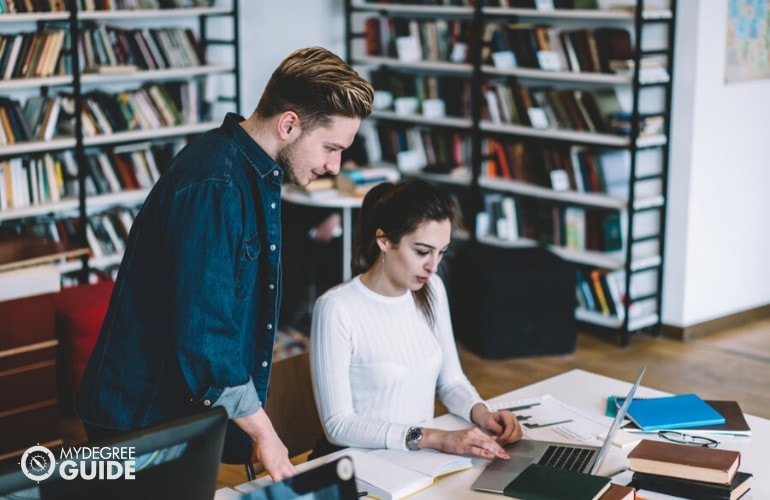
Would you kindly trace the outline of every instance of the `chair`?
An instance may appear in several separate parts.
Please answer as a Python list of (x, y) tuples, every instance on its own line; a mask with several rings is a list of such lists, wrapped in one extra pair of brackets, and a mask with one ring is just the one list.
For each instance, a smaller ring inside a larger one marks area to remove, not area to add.
[[(273, 426), (292, 457), (305, 453), (313, 448), (318, 438), (322, 436), (323, 431), (315, 403), (310, 373), (309, 351), (276, 361), (273, 365), (265, 408)], [(253, 479), (254, 469), (248, 470), (252, 464), (246, 464), (248, 480)]]

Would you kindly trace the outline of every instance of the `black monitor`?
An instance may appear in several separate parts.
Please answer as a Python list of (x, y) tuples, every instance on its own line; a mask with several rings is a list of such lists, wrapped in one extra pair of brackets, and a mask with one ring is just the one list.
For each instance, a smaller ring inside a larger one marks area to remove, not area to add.
[[(136, 499), (210, 499), (214, 496), (228, 417), (223, 408), (213, 408), (198, 414), (107, 440), (51, 450), (40, 447), (18, 459), (6, 460), (0, 467), (0, 498), (58, 500), (101, 498), (109, 500)], [(25, 460), (27, 473), (34, 467), (40, 468), (39, 482), (30, 479), (21, 468)], [(83, 454), (90, 455), (88, 459), (82, 459)], [(77, 448), (80, 458), (73, 454)], [(94, 475), (94, 479), (84, 479), (90, 475)], [(98, 453), (96, 460), (89, 458)], [(51, 476), (42, 478), (49, 471)]]
[(358, 496), (352, 460), (348, 456), (344, 456), (284, 480), (247, 493), (240, 498), (244, 500), (356, 500)]

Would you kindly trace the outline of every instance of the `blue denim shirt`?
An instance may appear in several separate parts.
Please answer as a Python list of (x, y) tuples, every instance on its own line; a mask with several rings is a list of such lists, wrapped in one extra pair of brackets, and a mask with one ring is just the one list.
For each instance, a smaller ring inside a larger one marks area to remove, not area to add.
[[(83, 378), (76, 406), (84, 423), (114, 430), (134, 430), (183, 416), (206, 406), (224, 406), (230, 418), (254, 414), (265, 401), (271, 367), (280, 292), (280, 192), (284, 172), (239, 125), (242, 117), (230, 113), (220, 127), (197, 138), (180, 152), (152, 190), (134, 222), (103, 326)], [(243, 431), (236, 439), (250, 450), (250, 440)], [(232, 422), (228, 434), (240, 431)]]

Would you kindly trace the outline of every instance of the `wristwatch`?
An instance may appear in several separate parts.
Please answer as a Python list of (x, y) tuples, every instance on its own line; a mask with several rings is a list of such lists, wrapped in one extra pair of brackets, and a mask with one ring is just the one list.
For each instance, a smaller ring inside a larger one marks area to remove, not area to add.
[(412, 451), (418, 450), (418, 446), (423, 437), (423, 429), (420, 427), (410, 427), (406, 433), (406, 445), (409, 450)]

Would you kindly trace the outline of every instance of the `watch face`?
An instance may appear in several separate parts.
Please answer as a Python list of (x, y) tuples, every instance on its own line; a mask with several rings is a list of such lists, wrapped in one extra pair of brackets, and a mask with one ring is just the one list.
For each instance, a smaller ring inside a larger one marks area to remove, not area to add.
[(422, 428), (418, 427), (410, 427), (407, 431), (406, 438), (406, 442), (408, 449), (413, 450), (418, 450), (418, 445), (423, 436), (422, 432)]
[(55, 458), (52, 452), (47, 448), (43, 446), (33, 446), (26, 451), (22, 456), (21, 463), (21, 467), (24, 474), (30, 479), (36, 481), (41, 481), (51, 476), (54, 470), (55, 464)]

